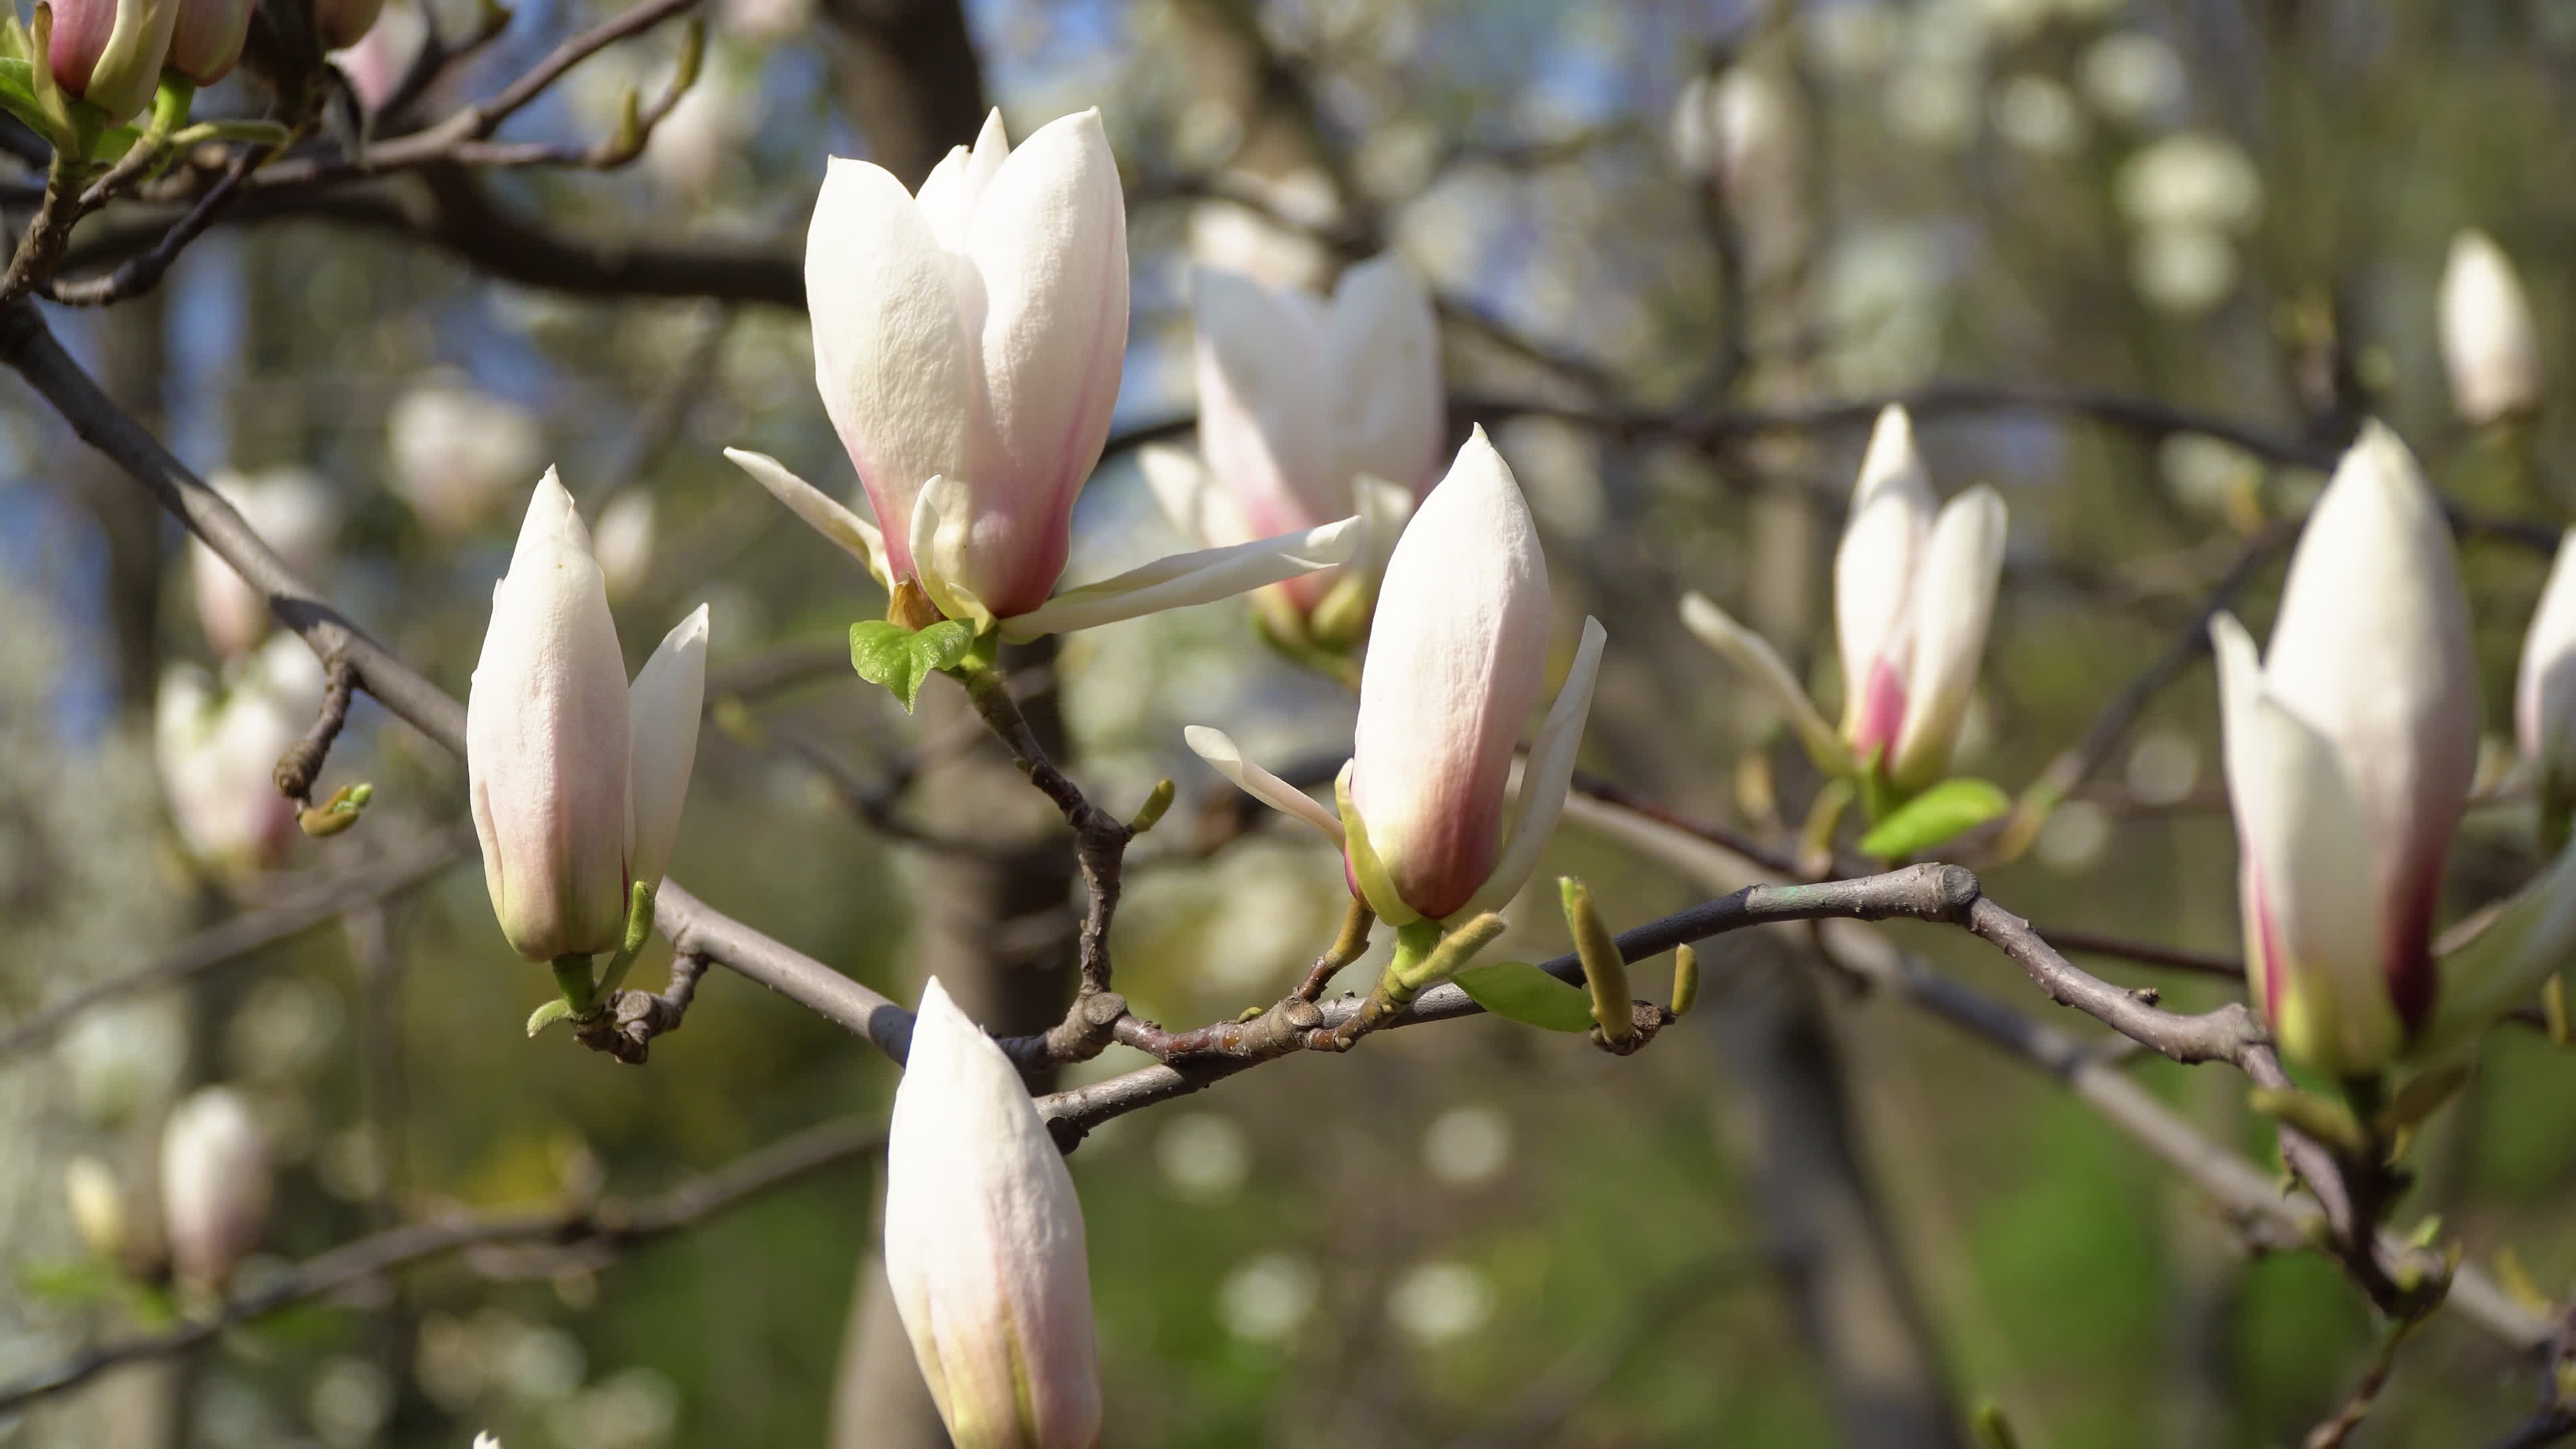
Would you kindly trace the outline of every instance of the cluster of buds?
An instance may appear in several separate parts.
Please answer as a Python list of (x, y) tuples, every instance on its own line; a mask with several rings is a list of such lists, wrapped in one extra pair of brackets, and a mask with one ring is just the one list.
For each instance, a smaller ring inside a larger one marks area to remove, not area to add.
[(589, 959), (613, 951), (623, 963), (638, 947), (676, 837), (694, 757), (704, 690), (708, 611), (703, 603), (670, 631), (629, 686), (603, 575), (571, 497), (550, 468), (536, 487), (507, 573), (495, 587), (492, 617), (467, 700), (467, 761), (471, 804), (491, 899), (509, 944), (523, 957), (578, 974), (582, 985), (566, 978), (567, 999), (575, 1009), (590, 1006)]
[[(35, 32), (46, 74), (62, 94), (87, 104), (110, 125), (132, 120), (164, 92), (175, 95), (180, 116), (193, 89), (223, 80), (240, 60), (256, 0), (51, 0), (40, 7)], [(376, 23), (384, 0), (313, 0), (310, 9), (322, 49), (354, 45)]]
[(1209, 546), (1236, 545), (1263, 535), (1309, 530), (1356, 513), (1366, 534), (1356, 568), (1291, 578), (1254, 596), (1264, 631), (1290, 652), (1350, 650), (1365, 630), (1385, 556), (1421, 494), (1435, 480), (1446, 426), (1436, 320), (1428, 293), (1396, 257), (1386, 254), (1347, 269), (1329, 301), (1206, 267), (1195, 275), (1199, 455), (1158, 444), (1141, 450), (1139, 467), (1175, 526)]
[(1973, 692), (1999, 583), (2007, 526), (2006, 506), (1992, 489), (1978, 484), (1945, 504), (1938, 503), (1904, 408), (1891, 405), (1880, 414), (1867, 447), (1835, 565), (1835, 618), (1844, 694), (1840, 728), (1829, 723), (1772, 647), (1701, 594), (1686, 595), (1680, 612), (1685, 626), (1773, 696), (1819, 769), (1854, 786), (1874, 820), (1944, 779)]
[(1129, 285), (1123, 190), (1097, 110), (1052, 121), (1012, 149), (996, 111), (972, 148), (956, 148), (913, 195), (883, 167), (833, 158), (809, 230), (806, 271), (819, 393), (874, 512), (874, 524), (765, 455), (729, 449), (728, 456), (803, 519), (861, 561), (895, 598), (888, 618), (909, 629), (949, 619), (1014, 641), (1216, 599), (1346, 561), (1356, 544), (1356, 520), (1161, 560), (1097, 584), (1055, 593), (1070, 551), (1070, 512), (1106, 441), (1127, 338)]

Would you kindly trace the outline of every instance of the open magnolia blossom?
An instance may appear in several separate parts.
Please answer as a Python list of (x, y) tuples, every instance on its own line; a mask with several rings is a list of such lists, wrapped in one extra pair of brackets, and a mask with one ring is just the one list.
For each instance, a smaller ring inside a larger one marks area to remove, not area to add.
[(2480, 722), (2466, 606), (2447, 522), (2410, 454), (2391, 431), (2369, 422), (2310, 516), (2290, 565), (2267, 655), (2230, 614), (2214, 620), (2228, 784), (2240, 842), (2240, 892), (2251, 995), (2287, 1053), (2317, 1071), (2348, 1078), (2373, 1074), (2402, 1051), (2447, 1048), (2528, 995), (2576, 942), (2576, 854), (2567, 855), (2471, 942), (2436, 963), (2431, 944), (2443, 865), (2474, 776)]
[(1185, 734), (1191, 748), (1246, 792), (1317, 827), (1343, 851), (1354, 888), (1380, 917), (1400, 927), (1422, 918), (1454, 923), (1496, 908), (1511, 898), (1532, 873), (1562, 810), (1607, 633), (1588, 617), (1565, 683), (1533, 739), (1510, 829), (1504, 830), (1505, 794), (1521, 729), (1543, 690), (1551, 604), (1545, 563), (1525, 500), (1507, 464), (1478, 427), (1391, 551), (1362, 678), (1354, 754), (1337, 785), (1338, 816), (1252, 762), (1222, 732), (1194, 725)]
[(2571, 530), (2562, 540), (2524, 641), (2516, 684), (2514, 721), (2518, 748), (2528, 767), (2536, 772), (2542, 803), (2544, 838), (2554, 847), (2565, 836), (2571, 804), (2576, 804), (2576, 530)]
[(222, 871), (256, 870), (276, 865), (299, 835), (296, 808), (273, 783), (277, 761), (309, 728), (324, 697), (323, 669), (301, 637), (279, 633), (257, 652), (229, 666), (223, 684), (195, 664), (173, 664), (164, 672), (154, 705), (155, 758), (176, 826), (191, 855)]
[(2440, 285), (2438, 310), (2442, 354), (2456, 410), (2462, 420), (2473, 425), (2530, 412), (2539, 405), (2542, 388), (2540, 347), (2528, 298), (2511, 262), (2493, 240), (2478, 230), (2465, 230), (2454, 238)]
[(1893, 404), (1880, 414), (1864, 459), (1835, 566), (1836, 624), (1844, 681), (1844, 709), (1840, 730), (1829, 724), (1772, 646), (1697, 592), (1683, 599), (1680, 617), (1689, 630), (1775, 697), (1811, 757), (1830, 774), (1873, 773), (1905, 797), (1943, 778), (1975, 684), (1999, 582), (2007, 525), (2006, 506), (1993, 490), (1981, 484), (1938, 506), (1906, 412)]
[(264, 1228), (272, 1200), (272, 1170), (265, 1141), (244, 1097), (227, 1087), (199, 1090), (174, 1108), (165, 1125), (161, 1149), (160, 1175), (165, 1229), (174, 1267), (182, 1281), (219, 1288), (245, 1254), (255, 1247)]
[[(338, 507), (324, 480), (307, 469), (286, 468), (250, 476), (227, 469), (216, 473), (208, 482), (291, 568), (304, 573), (325, 564), (338, 520)], [(197, 612), (203, 630), (218, 655), (230, 660), (250, 653), (272, 622), (267, 601), (201, 540), (190, 540), (189, 563)]]
[(634, 886), (658, 889), (676, 836), (694, 758), (704, 691), (708, 612), (703, 603), (666, 636), (629, 687), (604, 581), (571, 497), (550, 468), (537, 485), (507, 575), (496, 584), (492, 619), (467, 698), (467, 761), (471, 804), (493, 906), (512, 947), (531, 961), (613, 952), (623, 943)]
[(1102, 1411), (1081, 1205), (1070, 1175), (1020, 1076), (1000, 1048), (958, 1008), (935, 978), (926, 985), (891, 1112), (886, 1149), (884, 1262), (895, 1302), (938, 1411), (958, 1449), (1090, 1449), (1100, 1438)]
[(869, 498), (873, 524), (763, 454), (729, 449), (726, 455), (803, 519), (862, 561), (888, 589), (912, 582), (944, 616), (1017, 640), (1219, 598), (1344, 561), (1356, 545), (1355, 526), (1302, 529), (1286, 536), (1171, 558), (1051, 599), (1070, 550), (1070, 511), (1105, 442), (1127, 338), (1128, 276), (1123, 193), (1096, 109), (1051, 121), (1013, 150), (995, 111), (973, 148), (955, 148), (913, 196), (884, 168), (834, 157), (809, 230), (806, 271), (819, 393)]
[(1352, 576), (1312, 574), (1288, 580), (1263, 594), (1265, 614), (1276, 624), (1313, 622), (1333, 645), (1347, 644), (1364, 621), (1378, 571), (1416, 501), (1437, 475), (1445, 423), (1436, 320), (1428, 294), (1398, 258), (1388, 253), (1345, 270), (1329, 302), (1297, 289), (1271, 289), (1248, 277), (1203, 266), (1195, 274), (1199, 454), (1157, 444), (1141, 451), (1139, 466), (1165, 512), (1182, 531), (1217, 547), (1316, 526), (1356, 513), (1366, 524), (1367, 542)]

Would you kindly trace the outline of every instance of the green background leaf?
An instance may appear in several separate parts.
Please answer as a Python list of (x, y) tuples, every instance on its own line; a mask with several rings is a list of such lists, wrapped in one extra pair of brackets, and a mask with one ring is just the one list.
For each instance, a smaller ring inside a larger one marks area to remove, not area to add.
[(1589, 992), (1557, 978), (1526, 962), (1504, 961), (1471, 967), (1456, 973), (1453, 979), (1473, 1000), (1493, 1014), (1554, 1031), (1576, 1033), (1587, 1032), (1594, 1025)]
[(1895, 859), (1933, 848), (2011, 810), (2011, 800), (2000, 787), (1987, 780), (1961, 777), (1936, 784), (1885, 816), (1862, 837), (1860, 850), (1883, 859)]

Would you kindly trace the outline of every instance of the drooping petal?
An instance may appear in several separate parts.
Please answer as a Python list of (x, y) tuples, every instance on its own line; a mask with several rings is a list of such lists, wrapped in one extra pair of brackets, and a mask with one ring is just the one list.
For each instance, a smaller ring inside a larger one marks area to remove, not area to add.
[(1835, 562), (1836, 628), (1844, 681), (1843, 738), (1859, 753), (1892, 743), (1892, 737), (1861, 738), (1874, 671), (1891, 670), (1901, 691), (1911, 666), (1916, 574), (1937, 507), (1926, 467), (1915, 447), (1909, 415), (1901, 406), (1890, 405), (1878, 415), (1859, 476)]
[(1027, 138), (995, 171), (976, 205), (967, 251), (983, 286), (984, 306), (978, 337), (982, 384), (963, 480), (974, 499), (974, 531), (961, 581), (998, 615), (1025, 613), (1047, 598), (1062, 571), (1069, 547), (1069, 519), (1075, 497), (1098, 460), (1117, 396), (1128, 328), (1129, 270), (1122, 185), (1097, 109), (1054, 120)]
[(1911, 666), (1906, 670), (1905, 719), (1890, 759), (1889, 777), (1902, 790), (1918, 789), (1942, 778), (1975, 686), (2000, 579), (2007, 529), (2006, 506), (1992, 489), (1979, 484), (1941, 509), (1918, 567)]
[[(927, 216), (891, 173), (870, 163), (833, 157), (818, 198), (809, 234), (805, 269), (818, 391), (880, 520), (910, 520), (921, 484), (935, 475), (964, 475), (976, 392), (977, 342), (959, 293), (959, 262), (941, 248)], [(908, 542), (898, 528), (887, 535), (889, 566), (898, 579), (912, 575)]]
[(1256, 536), (1231, 495), (1217, 484), (1197, 456), (1185, 450), (1161, 444), (1148, 444), (1137, 452), (1139, 470), (1166, 517), (1185, 535), (1209, 547), (1223, 547), (1249, 541)]
[(2524, 757), (2560, 780), (2576, 780), (2576, 529), (2564, 536), (2525, 638), (2519, 665), (2515, 698), (2516, 741)]
[(924, 990), (904, 1071), (895, 1095), (887, 1142), (884, 1260), (893, 1296), (933, 1398), (958, 1449), (1088, 1449), (1098, 1441), (1102, 1416), (1082, 1214), (1074, 1184), (1018, 1073), (1000, 1049), (957, 1008), (934, 978)]
[(1248, 759), (1227, 734), (1207, 726), (1185, 726), (1184, 738), (1190, 749), (1250, 796), (1318, 829), (1339, 849), (1344, 845), (1344, 826), (1331, 811), (1278, 776)]
[(2428, 946), (2445, 857), (2473, 780), (2479, 730), (2479, 705), (2465, 601), (2447, 521), (2404, 446), (2387, 428), (2368, 422), (2312, 512), (2290, 564), (2264, 667), (2272, 696), (2331, 741), (2350, 776), (2367, 828), (2388, 978), (2400, 1015), (2413, 1027), (2427, 1018), (2436, 992)]
[(885, 537), (876, 526), (801, 478), (769, 455), (728, 447), (723, 454), (804, 521), (863, 563), (880, 584), (892, 589), (893, 577)]
[(1827, 774), (1846, 775), (1854, 768), (1851, 754), (1771, 645), (1700, 593), (1687, 593), (1680, 603), (1680, 618), (1686, 629), (1772, 698), (1812, 761)]
[(1375, 848), (1404, 902), (1425, 916), (1444, 917), (1466, 903), (1493, 873), (1499, 849), (1504, 789), (1520, 732), (1543, 688), (1549, 612), (1548, 571), (1517, 479), (1479, 427), (1416, 513), (1392, 551), (1360, 688), (1352, 794)]
[(2438, 1055), (2466, 1042), (2530, 999), (2576, 956), (2576, 848), (2563, 848), (2550, 866), (2509, 900), (2501, 911), (2477, 936), (2439, 961), (2441, 992), (2432, 1021), (2420, 1034), (2410, 1050), (2416, 1056)]
[(2439, 316), (2442, 353), (2457, 414), (2472, 425), (2536, 409), (2543, 394), (2540, 349), (2528, 298), (2509, 258), (2485, 233), (2469, 229), (2454, 237), (2440, 286)]
[(1463, 908), (1451, 914), (1450, 920), (1462, 921), (1507, 904), (1533, 872), (1553, 835), (1565, 804), (1606, 641), (1606, 631), (1596, 619), (1587, 616), (1576, 655), (1556, 701), (1533, 738), (1510, 831), (1491, 876)]
[(1322, 339), (1323, 384), (1328, 390), (1333, 479), (1366, 474), (1393, 481), (1417, 497), (1435, 481), (1446, 425), (1437, 322), (1428, 292), (1398, 257), (1388, 252), (1351, 266), (1338, 280)]
[(466, 733), (470, 799), (495, 912), (514, 949), (531, 961), (614, 949), (621, 938), (626, 911), (628, 688), (603, 582), (571, 498), (550, 468), (536, 489), (508, 573), (495, 587), (493, 616), (469, 692)]
[(2373, 1073), (2403, 1045), (2405, 1029), (2382, 972), (2381, 915), (2374, 908), (2367, 818), (2336, 743), (2280, 699), (2256, 659), (2253, 641), (2231, 615), (2221, 615), (2211, 626), (2221, 691), (2225, 771), (2240, 844), (2240, 899), (2252, 994), (2288, 1054), (2317, 1071), (2345, 1077)]
[(1232, 546), (1170, 556), (1106, 580), (1065, 591), (1029, 612), (1001, 620), (1002, 637), (1015, 643), (1045, 634), (1104, 625), (1171, 609), (1211, 602), (1347, 562), (1361, 542), (1361, 521), (1355, 517), (1306, 531)]
[(702, 603), (666, 636), (633, 681), (630, 691), (630, 731), (628, 868), (630, 880), (659, 887), (674, 845), (693, 765), (703, 706), (709, 624), (709, 607)]
[(1311, 299), (1298, 292), (1268, 288), (1247, 277), (1202, 267), (1193, 274), (1196, 321), (1195, 364), (1199, 404), (1198, 440), (1209, 470), (1254, 529), (1269, 533), (1310, 526), (1347, 513), (1351, 507), (1333, 470), (1335, 460), (1323, 321)]

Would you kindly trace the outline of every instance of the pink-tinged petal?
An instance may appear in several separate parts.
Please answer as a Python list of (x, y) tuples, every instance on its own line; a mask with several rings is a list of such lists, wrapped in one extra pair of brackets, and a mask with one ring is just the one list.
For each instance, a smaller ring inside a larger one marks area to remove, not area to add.
[(1519, 734), (1543, 688), (1549, 617), (1548, 574), (1532, 521), (1510, 468), (1478, 427), (1397, 541), (1389, 562), (1361, 684), (1352, 792), (1370, 839), (1403, 901), (1425, 916), (1444, 917), (1469, 900), (1495, 871), (1506, 782)]
[[(1336, 454), (1329, 473), (1344, 486), (1354, 475), (1370, 475), (1400, 484), (1417, 497), (1435, 481), (1447, 429), (1436, 316), (1428, 292), (1398, 257), (1389, 252), (1351, 266), (1338, 281), (1324, 329), (1322, 384), (1328, 391), (1331, 422), (1328, 438)], [(1327, 516), (1339, 516), (1331, 510), (1348, 504), (1327, 504)]]
[(1334, 448), (1325, 367), (1323, 323), (1309, 297), (1203, 267), (1194, 273), (1199, 447), (1211, 474), (1257, 533), (1308, 527), (1348, 514), (1350, 501), (1332, 502), (1338, 490), (1331, 475)]
[(2524, 757), (2558, 780), (2576, 779), (2576, 529), (2563, 538), (2528, 630), (2520, 658), (2515, 697), (2516, 741)]
[(615, 949), (627, 912), (628, 687), (604, 583), (569, 494), (549, 469), (533, 497), (508, 573), (495, 587), (493, 616), (468, 694), (467, 749), (470, 800), (496, 914), (513, 948), (530, 961)]
[(2465, 601), (2448, 524), (2410, 454), (2392, 432), (2368, 422), (2309, 518), (2288, 571), (2264, 669), (2273, 697), (2332, 742), (2349, 775), (2374, 852), (2370, 879), (2383, 923), (2384, 968), (2399, 1011), (2411, 1027), (2422, 1024), (2434, 1004), (2429, 942), (2446, 853), (2473, 780), (2479, 737), (2479, 704)]
[(1942, 778), (1976, 683), (2000, 578), (2007, 532), (2006, 506), (1992, 489), (1979, 484), (1941, 509), (1920, 561), (1915, 586), (1912, 657), (1905, 679), (1905, 719), (1887, 768), (1891, 780), (1902, 790), (1920, 789)]
[(217, 1087), (198, 1091), (174, 1108), (164, 1127), (160, 1158), (163, 1219), (174, 1266), (181, 1279), (208, 1287), (220, 1287), (261, 1237), (272, 1201), (272, 1171), (266, 1143), (245, 1099), (233, 1089)]
[(2406, 1030), (2382, 970), (2382, 926), (2373, 891), (2367, 817), (2337, 744), (2280, 699), (2256, 658), (2254, 643), (2232, 616), (2222, 615), (2211, 627), (2220, 680), (2225, 770), (2240, 843), (2240, 903), (2258, 998), (2286, 1052), (2315, 1070), (2340, 1077), (2373, 1073), (2403, 1046)]
[(51, 26), (48, 44), (48, 59), (58, 85), (69, 94), (82, 95), (114, 29), (119, 7), (118, 0), (51, 0)]
[(103, 110), (112, 123), (123, 123), (146, 109), (156, 92), (178, 16), (178, 0), (75, 0), (68, 7), (55, 10), (53, 32), (48, 44), (48, 60), (60, 85)]
[[(940, 247), (928, 218), (892, 174), (867, 162), (832, 158), (816, 204), (808, 240), (805, 270), (818, 391), (881, 523), (910, 519), (922, 483), (932, 476), (964, 473), (976, 391), (977, 347), (960, 289), (961, 262)], [(913, 564), (901, 526), (889, 526), (884, 540), (897, 578), (912, 577)]]
[(630, 880), (659, 887), (674, 845), (693, 765), (703, 706), (709, 624), (709, 606), (701, 604), (669, 632), (637, 675), (629, 691), (630, 734), (628, 872)]
[(1932, 528), (1937, 505), (1925, 466), (1914, 445), (1910, 418), (1902, 407), (1891, 405), (1879, 414), (1863, 462), (1835, 562), (1836, 628), (1844, 675), (1843, 737), (1858, 751), (1860, 721), (1868, 706), (1871, 673), (1883, 664), (1901, 670), (1910, 665), (1916, 569)]
[(2439, 313), (2441, 349), (2457, 413), (2466, 423), (2481, 424), (2537, 408), (2543, 391), (2539, 343), (2528, 298), (2512, 264), (2500, 248), (2482, 232), (2471, 230), (2458, 233), (2452, 244), (2440, 286)]
[(1858, 701), (1860, 708), (1846, 728), (1849, 747), (1855, 756), (1865, 758), (1874, 750), (1882, 752), (1882, 769), (1887, 755), (1892, 753), (1905, 717), (1906, 693), (1902, 675), (1894, 662), (1883, 658), (1871, 663)]
[(984, 291), (979, 336), (982, 389), (963, 480), (974, 497), (974, 525), (965, 584), (998, 616), (1026, 613), (1051, 593), (1066, 561), (1072, 503), (1100, 456), (1117, 396), (1128, 328), (1129, 270), (1122, 185), (1097, 109), (1051, 121), (1011, 152), (985, 187), (975, 211), (969, 254)]
[(884, 1257), (893, 1296), (936, 1404), (958, 1449), (1088, 1449), (1098, 1441), (1102, 1416), (1082, 1214), (1074, 1184), (1016, 1069), (934, 980), (925, 989), (891, 1116), (887, 1147)]
[(251, 0), (178, 0), (178, 9), (165, 60), (166, 67), (185, 76), (200, 86), (212, 84), (230, 72), (240, 56), (254, 5)]

